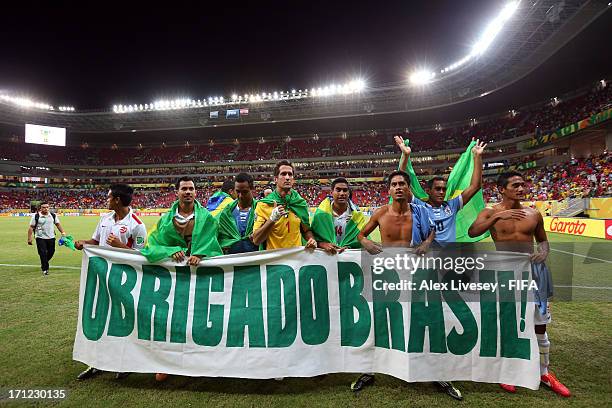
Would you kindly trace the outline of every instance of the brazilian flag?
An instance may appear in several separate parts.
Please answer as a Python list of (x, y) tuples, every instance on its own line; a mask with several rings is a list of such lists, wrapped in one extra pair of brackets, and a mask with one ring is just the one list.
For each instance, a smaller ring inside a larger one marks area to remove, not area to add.
[(218, 217), (223, 209), (228, 205), (232, 203), (234, 200), (230, 195), (225, 192), (221, 191), (217, 191), (210, 197), (206, 205), (206, 209), (215, 217)]
[[(177, 233), (173, 221), (179, 202), (175, 201), (169, 211), (162, 216), (158, 222), (155, 229), (150, 233), (145, 248), (141, 249), (141, 254), (146, 257), (148, 261), (154, 263), (170, 257), (175, 253), (181, 251), (186, 252), (188, 248), (185, 239)], [(194, 255), (210, 257), (222, 255), (222, 251), (217, 240), (217, 230), (218, 228), (216, 219), (196, 200), (194, 204), (195, 220), (192, 236), (191, 247), (191, 254)]]
[[(405, 171), (409, 175), (410, 181), (410, 185), (412, 193), (415, 197), (423, 201), (427, 201), (429, 197), (427, 193), (423, 189), (416, 175), (411, 162), (410, 158), (408, 158), (407, 163), (405, 169), (398, 169)], [(409, 139), (404, 139), (404, 144), (409, 147)], [(392, 200), (390, 197), (390, 203)]]
[[(472, 148), (476, 145), (476, 141), (472, 141), (464, 152), (460, 157), (453, 168), (447, 182), (447, 190), (445, 198), (447, 201), (456, 197), (462, 193), (470, 184), (474, 167)], [(458, 213), (456, 217), (456, 242), (477, 242), (491, 235), (488, 231), (477, 237), (471, 238), (468, 234), (468, 230), (475, 220), (480, 212), (485, 208), (485, 204), (482, 189), (480, 189), (462, 209)]]
[(336, 234), (334, 228), (333, 216), (332, 199), (328, 197), (321, 202), (314, 215), (311, 224), (311, 228), (317, 241), (333, 243), (341, 247), (347, 247), (355, 249), (362, 247), (356, 237), (366, 224), (368, 222), (362, 212), (351, 202), (349, 204), (352, 210), (351, 218), (347, 221), (345, 234), (341, 242), (337, 242)]
[(258, 201), (272, 206), (276, 202), (277, 205), (283, 205), (285, 209), (292, 212), (300, 219), (303, 225), (310, 226), (308, 210), (308, 205), (305, 199), (295, 190), (291, 189), (291, 191), (283, 198), (279, 195), (277, 191), (274, 191), (264, 198), (263, 198)]
[(218, 222), (219, 226), (218, 233), (218, 241), (222, 248), (227, 248), (244, 239), (248, 238), (253, 232), (254, 219), (255, 209), (257, 204), (257, 200), (253, 200), (251, 210), (247, 222), (247, 227), (244, 235), (241, 235), (238, 230), (233, 214), (234, 209), (238, 206), (238, 200), (234, 200), (233, 202), (223, 208), (218, 217)]

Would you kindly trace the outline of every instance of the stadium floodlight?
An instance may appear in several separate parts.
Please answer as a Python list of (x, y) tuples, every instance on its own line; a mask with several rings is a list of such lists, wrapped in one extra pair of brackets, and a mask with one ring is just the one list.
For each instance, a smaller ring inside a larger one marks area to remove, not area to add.
[(430, 83), (435, 77), (435, 73), (431, 71), (425, 70), (414, 71), (410, 76), (410, 82), (415, 85), (424, 85)]
[(366, 82), (362, 79), (357, 79), (353, 81), (352, 80), (353, 89), (358, 92), (359, 92), (363, 91), (366, 87)]
[(495, 19), (488, 24), (479, 41), (473, 46), (471, 55), (476, 56), (482, 55), (487, 49), (502, 29), (505, 23), (510, 19), (517, 9), (520, 1), (512, 1), (506, 5)]
[(235, 94), (232, 95), (232, 100), (235, 101), (238, 99), (238, 96)]
[(485, 52), (502, 29), (505, 24), (512, 16), (518, 8), (520, 0), (517, 0), (507, 3), (497, 17), (489, 23), (478, 41), (474, 45), (470, 53), (459, 60), (440, 70), (440, 75), (457, 69), (473, 59), (480, 56)]
[(2, 100), (20, 107), (27, 108), (34, 108), (44, 110), (54, 110), (53, 106), (46, 103), (34, 101), (28, 98), (20, 97), (16, 97), (4, 94), (0, 96)]

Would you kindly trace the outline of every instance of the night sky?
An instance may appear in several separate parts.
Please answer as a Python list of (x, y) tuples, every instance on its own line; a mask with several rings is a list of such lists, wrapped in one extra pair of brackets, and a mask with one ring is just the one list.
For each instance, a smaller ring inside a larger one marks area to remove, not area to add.
[[(196, 99), (211, 96), (304, 88), (342, 82), (358, 76), (365, 78), (371, 86), (405, 81), (409, 72), (418, 65), (436, 67), (456, 60), (467, 53), (489, 20), (497, 14), (506, 1), (455, 0), (451, 1), (384, 1), (363, 3), (349, 2), (244, 2), (203, 2), (201, 7), (166, 4), (162, 7), (149, 5), (130, 8), (124, 5), (98, 2), (86, 6), (49, 4), (35, 6), (28, 2), (22, 9), (5, 10), (0, 26), (0, 90), (8, 90), (56, 105), (72, 105), (80, 109), (107, 109), (118, 103), (146, 103), (162, 97), (191, 97)], [(570, 88), (612, 73), (609, 48), (605, 46), (611, 37), (612, 13), (609, 11), (550, 61), (545, 80), (538, 79), (532, 82), (542, 88), (535, 96), (532, 85), (514, 87), (529, 89), (523, 97), (532, 98), (552, 92), (545, 85)]]

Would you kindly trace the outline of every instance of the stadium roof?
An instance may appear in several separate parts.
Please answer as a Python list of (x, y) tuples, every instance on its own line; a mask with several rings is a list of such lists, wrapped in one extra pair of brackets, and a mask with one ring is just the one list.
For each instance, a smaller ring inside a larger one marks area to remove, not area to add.
[[(225, 99), (223, 104), (195, 104), (188, 109), (146, 110), (139, 109), (140, 105), (131, 112), (121, 113), (113, 112), (112, 108), (93, 111), (74, 111), (67, 105), (52, 111), (36, 108), (25, 108), (14, 101), (0, 99), (0, 122), (15, 125), (33, 123), (65, 127), (74, 133), (96, 133), (231, 126), (249, 124), (259, 124), (356, 117), (368, 117), (426, 110), (454, 105), (487, 96), (518, 81), (540, 66), (592, 22), (609, 9), (608, 3), (600, 1), (556, 0), (524, 0), (516, 3), (516, 10), (498, 30), (498, 34), (485, 52), (471, 58), (460, 57), (458, 64), (451, 61), (436, 72), (436, 78), (424, 86), (414, 86), (406, 82), (371, 83), (361, 92), (338, 92), (333, 95), (322, 96), (318, 88), (292, 91), (289, 98), (272, 98), (259, 102)], [(226, 118), (227, 109), (248, 108), (248, 116), (238, 112), (236, 119)]]

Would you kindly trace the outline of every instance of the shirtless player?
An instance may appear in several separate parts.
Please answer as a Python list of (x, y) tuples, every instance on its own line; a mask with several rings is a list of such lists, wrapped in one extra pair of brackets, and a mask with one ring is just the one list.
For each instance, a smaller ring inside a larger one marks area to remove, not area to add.
[[(486, 208), (482, 210), (468, 232), (470, 237), (478, 236), (489, 230), (498, 250), (502, 250), (527, 253), (531, 254), (532, 268), (533, 277), (539, 287), (536, 291), (535, 330), (540, 352), (540, 366), (541, 382), (563, 397), (567, 397), (571, 395), (567, 387), (557, 380), (553, 373), (548, 371), (550, 342), (546, 332), (546, 326), (551, 320), (548, 301), (548, 297), (552, 296), (552, 280), (550, 272), (544, 263), (549, 252), (549, 245), (544, 227), (542, 215), (536, 210), (521, 205), (521, 199), (524, 199), (525, 183), (523, 176), (517, 172), (508, 172), (500, 175), (497, 182), (498, 189), (502, 196), (502, 202), (490, 208)], [(509, 392), (516, 392), (514, 385), (500, 384), (502, 388)], [(534, 252), (534, 237), (537, 243), (537, 250)]]
[(382, 246), (366, 238), (370, 233), (378, 227), (380, 231), (382, 245), (392, 246), (415, 247), (417, 254), (426, 253), (434, 238), (433, 226), (424, 207), (410, 203), (412, 196), (410, 188), (410, 180), (408, 174), (399, 170), (391, 173), (387, 181), (390, 195), (393, 199), (392, 203), (381, 207), (374, 213), (357, 238), (364, 248), (371, 254), (376, 254), (382, 252)]
[[(386, 246), (414, 247), (417, 254), (424, 254), (429, 248), (435, 237), (434, 227), (425, 207), (411, 203), (412, 195), (410, 188), (410, 179), (407, 173), (398, 170), (391, 173), (387, 179), (389, 194), (392, 198), (393, 202), (378, 209), (373, 215), (358, 235), (358, 239), (362, 246), (371, 254), (377, 254), (382, 252), (382, 246), (366, 238), (374, 229), (379, 228), (382, 244)], [(358, 391), (374, 382), (374, 374), (368, 373), (362, 375), (351, 384), (351, 390)], [(436, 382), (443, 392), (458, 400), (463, 398), (460, 391), (449, 382)]]

